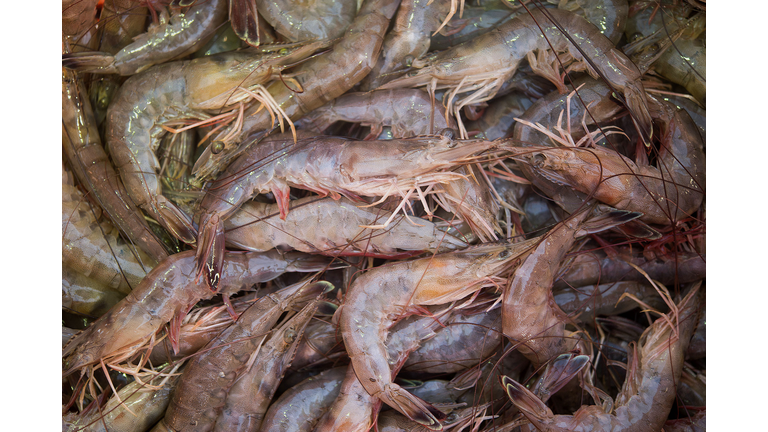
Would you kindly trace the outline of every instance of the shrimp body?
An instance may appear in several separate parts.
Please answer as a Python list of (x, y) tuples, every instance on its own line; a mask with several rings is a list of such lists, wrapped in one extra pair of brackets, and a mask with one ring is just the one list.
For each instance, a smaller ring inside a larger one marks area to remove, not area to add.
[(663, 140), (658, 163), (659, 167), (637, 165), (629, 159), (609, 149), (598, 147), (593, 149), (529, 147), (517, 150), (535, 173), (558, 185), (565, 185), (585, 194), (593, 193), (593, 197), (618, 209), (640, 212), (644, 214), (640, 221), (658, 224), (672, 224), (690, 215), (698, 209), (703, 199), (705, 187), (705, 163), (702, 138), (688, 113), (664, 102), (658, 104), (658, 109), (654, 114), (661, 126)]
[(101, 144), (94, 116), (87, 98), (84, 85), (74, 72), (62, 69), (62, 141), (65, 154), (75, 175), (114, 223), (128, 238), (151, 257), (158, 261), (168, 256), (160, 241), (154, 236), (136, 205), (130, 200), (124, 186), (111, 164)]
[[(205, 282), (195, 283), (194, 251), (187, 251), (172, 256), (158, 264), (126, 298), (84, 331), (76, 336), (64, 350), (65, 362), (65, 375), (97, 362), (102, 358), (120, 352), (131, 352), (142, 345), (177, 314), (183, 317), (192, 306), (201, 300), (211, 298), (216, 294), (210, 290)], [(283, 256), (276, 251), (265, 253), (227, 253), (222, 270), (219, 293), (227, 296), (258, 283), (273, 279), (288, 271), (303, 269), (310, 271), (318, 271), (323, 269), (328, 261), (295, 253)]]
[(310, 125), (312, 130), (322, 132), (337, 121), (342, 121), (371, 125), (371, 135), (377, 136), (385, 126), (390, 126), (394, 138), (407, 138), (420, 135), (434, 134), (446, 128), (456, 128), (454, 122), (446, 122), (444, 107), (439, 103), (434, 105), (426, 92), (415, 89), (397, 89), (376, 91), (364, 93), (348, 93), (311, 112), (302, 118), (302, 124)]
[(495, 143), (477, 140), (459, 143), (447, 137), (403, 140), (369, 141), (354, 141), (330, 137), (316, 137), (300, 140), (294, 145), (292, 141), (269, 141), (248, 148), (209, 189), (201, 205), (200, 231), (198, 257), (200, 272), (205, 272), (212, 285), (218, 274), (224, 246), (223, 222), (254, 194), (274, 192), (282, 220), (287, 217), (290, 187), (297, 187), (336, 197), (343, 195), (347, 197), (405, 195), (421, 186), (451, 181), (464, 177), (457, 173), (445, 171), (471, 155), (494, 147)]
[[(641, 129), (650, 135), (651, 121), (644, 90), (641, 81), (642, 75), (632, 62), (590, 23), (576, 14), (561, 10), (554, 9), (546, 11), (578, 45), (581, 51), (569, 41), (541, 10), (533, 10), (530, 15), (521, 15), (482, 35), (473, 40), (449, 49), (423, 61), (415, 61), (414, 66), (420, 69), (410, 76), (399, 78), (384, 85), (380, 89), (428, 86), (434, 82), (435, 88), (456, 88), (460, 91), (477, 91), (470, 99), (472, 103), (489, 100), (498, 92), (503, 82), (508, 80), (515, 72), (520, 62), (536, 50), (542, 53), (553, 48), (555, 52), (567, 52), (573, 59), (583, 62), (581, 66), (594, 77), (598, 78), (598, 71), (613, 87), (624, 95), (630, 112), (635, 116)], [(560, 85), (560, 75), (553, 70), (546, 70), (546, 65), (540, 64), (533, 70)], [(586, 62), (585, 58), (591, 59), (596, 70)]]
[(459, 299), (478, 290), (491, 282), (493, 277), (510, 267), (517, 259), (530, 248), (531, 241), (510, 245), (486, 244), (464, 250), (372, 269), (357, 279), (350, 288), (341, 311), (340, 326), (346, 347), (356, 374), (368, 394), (377, 397), (412, 420), (431, 428), (440, 429), (440, 420), (444, 415), (410, 394), (392, 381), (385, 343), (389, 329), (398, 317), (407, 312), (412, 306), (441, 304)]
[(257, 1), (257, 7), (262, 17), (274, 28), (276, 32), (293, 42), (314, 39), (332, 39), (342, 36), (355, 17), (357, 2), (353, 0), (303, 0), (299, 2), (290, 0)]
[(261, 428), (262, 432), (311, 432), (315, 424), (338, 396), (347, 368), (347, 366), (330, 369), (307, 379), (289, 389), (273, 402), (266, 414)]
[(189, 8), (172, 9), (172, 14), (169, 19), (165, 13), (160, 23), (151, 24), (147, 32), (137, 37), (134, 42), (126, 46), (113, 56), (107, 53), (97, 52), (80, 53), (64, 57), (64, 65), (82, 72), (132, 75), (147, 69), (153, 65), (184, 57), (195, 52), (199, 48), (214, 34), (219, 25), (225, 21), (227, 16), (227, 0), (195, 0)]
[(118, 92), (108, 112), (106, 135), (112, 156), (133, 200), (178, 238), (188, 243), (194, 243), (197, 234), (190, 217), (162, 195), (159, 177), (160, 165), (155, 153), (165, 132), (161, 125), (172, 120), (187, 118), (203, 119), (209, 117), (204, 111), (221, 108), (236, 100), (230, 100), (235, 89), (263, 82), (271, 76), (273, 67), (310, 52), (319, 45), (311, 44), (296, 49), (287, 55), (274, 54), (256, 55), (245, 52), (228, 53), (187, 61), (163, 64), (128, 79)]
[[(392, 213), (376, 207), (360, 207), (346, 198), (335, 200), (329, 198), (307, 197), (292, 202), (290, 212), (284, 220), (279, 218), (278, 205), (251, 201), (244, 204), (237, 213), (225, 221), (226, 243), (245, 250), (258, 251), (289, 247), (299, 251), (329, 255), (353, 255), (396, 256), (404, 251), (442, 251), (467, 247), (466, 243), (440, 230), (431, 222), (418, 218), (412, 218), (418, 225), (405, 221), (403, 217), (396, 219), (393, 225), (381, 230), (373, 230), (359, 227), (376, 225), (386, 220)], [(325, 230), (317, 230), (315, 220), (325, 225)]]
[(87, 316), (98, 317), (109, 311), (112, 307), (125, 297), (126, 294), (115, 290), (82, 274), (63, 266), (62, 269), (62, 309), (70, 311)]
[[(696, 285), (668, 316), (657, 319), (641, 336), (638, 345), (636, 363), (640, 369), (631, 371), (616, 400), (617, 407), (611, 414), (594, 405), (582, 406), (574, 415), (554, 415), (548, 407), (528, 390), (514, 381), (505, 379), (504, 385), (511, 400), (537, 429), (544, 432), (557, 431), (650, 431), (661, 430), (676, 396), (675, 386), (680, 380), (685, 352), (696, 324), (700, 291)], [(680, 323), (676, 330), (672, 328), (673, 323)]]
[(217, 421), (214, 430), (225, 431), (244, 431), (256, 432), (260, 427), (268, 408), (281, 381), (293, 358), (304, 330), (317, 309), (318, 303), (317, 298), (302, 308), (300, 312), (272, 331), (269, 337), (259, 349), (255, 360), (250, 368), (239, 376), (228, 392), (225, 405)]

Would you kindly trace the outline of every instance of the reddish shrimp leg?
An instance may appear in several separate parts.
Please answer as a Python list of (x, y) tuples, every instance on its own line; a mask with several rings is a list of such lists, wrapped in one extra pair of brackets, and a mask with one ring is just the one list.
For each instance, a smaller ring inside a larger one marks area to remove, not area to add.
[(374, 268), (357, 279), (350, 288), (341, 311), (340, 325), (345, 344), (357, 376), (368, 393), (377, 397), (412, 420), (431, 428), (439, 429), (443, 414), (423, 401), (415, 397), (393, 382), (384, 343), (389, 329), (397, 317), (409, 312), (413, 306), (441, 304), (460, 299), (488, 285), (495, 285), (499, 274), (512, 267), (519, 258), (531, 248), (532, 240), (512, 245), (487, 244), (423, 259)]
[(315, 284), (301, 283), (292, 285), (260, 299), (241, 315), (236, 323), (222, 332), (204, 347), (201, 353), (193, 358), (188, 365), (172, 397), (164, 422), (171, 430), (211, 430), (225, 406), (229, 391), (236, 382), (248, 369), (250, 357), (257, 350), (281, 315), (290, 305), (302, 298), (313, 298), (321, 294), (330, 284), (324, 282)]
[[(511, 283), (505, 290), (503, 294), (502, 327), (503, 333), (517, 344), (517, 349), (537, 367), (560, 354), (571, 350), (576, 342), (564, 337), (567, 317), (553, 301), (551, 289), (558, 269), (565, 255), (578, 237), (594, 231), (588, 228), (584, 222), (592, 212), (592, 205), (560, 223), (546, 235), (539, 239), (539, 243), (516, 271)], [(599, 230), (606, 229), (639, 217), (640, 213), (616, 212), (610, 216), (597, 218), (597, 223), (589, 222), (592, 226), (600, 223)]]
[(668, 314), (658, 319), (641, 335), (633, 360), (628, 362), (631, 366), (623, 387), (616, 399), (616, 407), (613, 413), (605, 413), (598, 405), (583, 406), (573, 415), (556, 415), (538, 398), (523, 386), (512, 380), (504, 380), (505, 389), (512, 401), (539, 431), (554, 432), (579, 430), (587, 432), (610, 431), (636, 432), (661, 430), (668, 416), (676, 395), (675, 387), (680, 380), (685, 352), (697, 322), (701, 284), (697, 284), (679, 304)]
[[(109, 312), (71, 340), (63, 352), (66, 375), (98, 362), (103, 358), (130, 357), (135, 353), (135, 349), (144, 345), (164, 325), (176, 316), (182, 317), (200, 300), (211, 298), (216, 294), (209, 289), (206, 282), (194, 283), (195, 268), (194, 251), (187, 251), (169, 257), (152, 270), (132, 292)], [(274, 251), (266, 253), (245, 253), (229, 252), (225, 257), (219, 292), (228, 296), (254, 284), (271, 280), (288, 271), (299, 271), (312, 272), (326, 269), (329, 259), (297, 253), (281, 254)]]

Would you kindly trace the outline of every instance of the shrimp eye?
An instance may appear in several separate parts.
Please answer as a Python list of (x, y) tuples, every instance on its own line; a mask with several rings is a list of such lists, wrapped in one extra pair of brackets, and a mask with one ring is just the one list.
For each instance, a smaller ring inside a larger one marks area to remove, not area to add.
[(649, 46), (650, 50), (654, 51), (654, 52), (659, 50), (660, 48), (659, 44), (658, 43), (654, 43), (650, 47)]
[(411, 67), (414, 60), (414, 56), (410, 55), (408, 55), (404, 58), (405, 64), (407, 67)]
[(288, 49), (286, 48), (282, 48), (278, 51), (279, 55), (283, 55), (283, 56), (288, 54)]
[(509, 251), (505, 249), (506, 250), (501, 251), (498, 256), (502, 259), (506, 258), (510, 255)]
[(211, 153), (214, 154), (219, 154), (224, 148), (224, 142), (222, 141), (214, 141), (211, 145)]
[(297, 336), (297, 332), (294, 329), (290, 328), (288, 329), (287, 329), (284, 335), (284, 341), (289, 344), (294, 342)]
[(534, 166), (541, 168), (545, 164), (546, 160), (547, 159), (545, 155), (541, 153), (538, 153), (533, 156), (533, 162)]
[[(456, 131), (454, 129), (450, 128), (444, 128), (438, 133), (440, 136), (445, 137), (453, 141), (454, 140), (456, 135)], [(455, 141), (451, 143), (455, 146)]]

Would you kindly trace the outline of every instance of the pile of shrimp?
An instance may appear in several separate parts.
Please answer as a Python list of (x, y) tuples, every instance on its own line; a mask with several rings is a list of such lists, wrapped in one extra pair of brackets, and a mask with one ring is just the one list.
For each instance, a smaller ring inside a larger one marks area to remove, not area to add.
[(62, 429), (72, 431), (535, 431), (704, 431), (706, 414), (705, 2), (686, 0), (314, 0), (185, 0), (173, 2), (129, 0), (63, 0), (62, 69), (62, 332)]

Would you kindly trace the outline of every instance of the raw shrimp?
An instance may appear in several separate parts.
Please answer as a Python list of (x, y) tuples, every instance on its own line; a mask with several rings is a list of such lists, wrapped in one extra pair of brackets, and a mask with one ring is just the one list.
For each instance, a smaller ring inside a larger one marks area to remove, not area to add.
[(570, 287), (580, 287), (589, 285), (604, 284), (620, 281), (646, 281), (645, 276), (635, 270), (629, 263), (638, 266), (654, 280), (666, 285), (671, 285), (675, 283), (689, 283), (703, 279), (706, 275), (706, 255), (693, 253), (689, 254), (679, 253), (675, 259), (649, 259), (638, 254), (632, 252), (627, 248), (618, 248), (618, 256), (611, 257), (601, 253), (580, 254), (575, 257), (573, 261), (564, 266), (560, 276), (554, 285), (555, 289)]
[[(136, 348), (142, 346), (164, 325), (176, 316), (178, 322), (199, 300), (212, 298), (216, 293), (211, 291), (206, 283), (199, 284), (194, 282), (194, 251), (187, 251), (169, 257), (154, 268), (130, 294), (109, 312), (73, 339), (63, 351), (64, 358), (65, 376), (109, 356), (120, 355), (130, 356)], [(323, 270), (328, 262), (325, 258), (313, 257), (298, 253), (282, 255), (274, 251), (266, 253), (244, 253), (228, 252), (224, 262), (219, 293), (227, 297), (254, 284), (271, 280), (288, 271), (299, 271), (310, 272)], [(174, 341), (178, 333), (171, 325), (171, 336)]]
[(653, 69), (671, 82), (684, 86), (702, 105), (706, 107), (706, 32), (698, 38), (692, 40), (684, 39), (679, 39), (674, 43), (674, 47), (667, 50), (667, 55), (663, 56), (653, 64)]
[(294, 42), (315, 39), (332, 39), (342, 36), (355, 17), (357, 2), (353, 0), (271, 0), (257, 2), (257, 7), (260, 14), (277, 32), (288, 40)]
[(656, 309), (664, 309), (665, 305), (653, 287), (646, 282), (628, 281), (621, 281), (608, 284), (581, 287), (577, 288), (563, 288), (553, 290), (553, 299), (561, 310), (575, 320), (581, 322), (590, 322), (598, 315), (617, 315), (635, 309), (638, 305), (624, 294), (630, 294), (639, 299), (643, 300), (645, 304)]
[(464, 250), (372, 269), (354, 281), (341, 308), (340, 329), (357, 376), (368, 393), (377, 397), (412, 420), (431, 428), (439, 429), (444, 414), (405, 391), (391, 380), (391, 374), (384, 343), (389, 328), (397, 317), (407, 312), (415, 306), (442, 304), (460, 299), (488, 285), (495, 285), (500, 279), (498, 275), (512, 267), (521, 256), (530, 250), (532, 241), (513, 244), (489, 244), (472, 247)]
[(445, 328), (438, 330), (435, 337), (426, 342), (409, 356), (404, 366), (405, 370), (427, 373), (454, 373), (476, 365), (489, 356), (500, 346), (502, 336), (500, 329), (501, 308), (497, 307), (486, 313), (458, 314), (453, 317)]
[(642, 222), (668, 225), (690, 216), (699, 208), (703, 199), (705, 187), (705, 160), (702, 141), (698, 129), (687, 113), (665, 102), (653, 100), (653, 116), (660, 124), (662, 144), (656, 167), (650, 166), (639, 166), (627, 158), (612, 150), (599, 147), (590, 149), (576, 148), (550, 148), (533, 146), (514, 150), (522, 160), (530, 166), (534, 172), (557, 184), (566, 185), (582, 193), (588, 194), (601, 201), (619, 209), (644, 213)]
[(304, 306), (300, 312), (272, 331), (269, 337), (258, 350), (254, 361), (250, 368), (239, 376), (228, 392), (225, 405), (216, 422), (214, 430), (225, 431), (244, 431), (255, 432), (259, 430), (263, 419), (286, 370), (288, 369), (304, 330), (317, 309), (318, 303), (317, 299)]
[(696, 103), (688, 98), (674, 95), (660, 95), (662, 99), (675, 105), (678, 109), (682, 109), (688, 112), (694, 122), (698, 127), (705, 145), (706, 145), (706, 110), (701, 107)]
[(446, 136), (435, 138), (376, 141), (352, 141), (341, 138), (319, 137), (299, 140), (295, 145), (290, 141), (268, 141), (248, 148), (209, 188), (201, 204), (200, 232), (197, 253), (199, 275), (205, 273), (213, 289), (220, 269), (225, 237), (223, 221), (232, 215), (240, 205), (256, 193), (272, 192), (276, 197), (281, 219), (286, 219), (291, 185), (337, 198), (343, 195), (348, 197), (401, 195), (405, 199), (386, 222), (376, 228), (387, 226), (409, 197), (418, 188), (463, 178), (460, 174), (443, 170), (456, 166), (471, 155), (495, 147), (496, 143), (485, 141), (458, 142)]
[[(344, 380), (340, 394), (316, 428), (315, 432), (357, 431), (364, 432), (369, 428), (380, 407), (381, 401), (376, 396), (369, 393), (351, 364)], [(425, 341), (433, 337), (436, 329), (440, 327), (450, 316), (452, 312), (452, 307), (433, 315), (408, 317), (395, 325), (391, 330), (386, 341), (386, 360), (389, 364), (387, 371), (387, 380), (393, 380), (403, 365), (409, 354), (418, 348)], [(355, 408), (352, 413), (349, 408)]]
[(205, 346), (203, 350), (190, 361), (171, 399), (170, 405), (163, 421), (168, 428), (175, 431), (190, 430), (212, 430), (225, 405), (229, 390), (249, 367), (251, 358), (285, 310), (304, 296), (311, 298), (320, 295), (330, 284), (302, 282), (261, 298), (242, 314), (235, 324), (222, 331), (219, 335)]
[[(409, 76), (400, 78), (383, 85), (381, 89), (429, 86), (433, 89), (452, 88), (454, 93), (470, 91), (474, 92), (454, 105), (454, 113), (458, 119), (458, 112), (464, 105), (480, 103), (491, 99), (499, 90), (503, 82), (509, 79), (517, 68), (520, 61), (528, 57), (535, 72), (562, 86), (560, 75), (553, 66), (559, 64), (541, 56), (552, 49), (556, 52), (568, 52), (568, 57), (580, 62), (580, 68), (585, 69), (596, 79), (599, 75), (617, 91), (623, 94), (628, 108), (636, 121), (639, 129), (649, 143), (651, 132), (651, 120), (640, 72), (596, 27), (577, 15), (566, 11), (554, 9), (545, 11), (533, 10), (530, 15), (522, 15), (475, 39), (421, 61), (415, 61), (414, 66), (421, 69)], [(548, 17), (552, 18), (578, 45), (573, 45), (553, 23)], [(540, 55), (538, 60), (532, 55), (537, 49)], [(546, 38), (541, 34), (540, 25)]]
[(588, 224), (584, 224), (592, 213), (592, 206), (588, 206), (559, 224), (539, 240), (537, 247), (525, 260), (516, 271), (511, 284), (505, 288), (503, 295), (502, 328), (504, 335), (517, 344), (517, 349), (537, 367), (560, 354), (570, 351), (575, 346), (576, 340), (565, 338), (565, 325), (568, 318), (551, 299), (551, 289), (560, 263), (577, 238), (591, 232), (591, 226), (598, 225), (594, 230), (602, 230), (638, 217), (640, 215), (622, 211), (606, 217), (592, 219)]
[[(266, 87), (268, 92), (287, 117), (294, 121), (313, 110), (342, 95), (363, 79), (370, 71), (379, 53), (383, 39), (391, 18), (399, 4), (399, 0), (367, 0), (360, 9), (357, 16), (342, 38), (333, 45), (331, 52), (310, 60), (295, 69), (295, 79), (301, 92), (297, 92), (296, 85), (287, 86), (281, 82), (275, 82)], [(225, 147), (214, 155), (210, 145), (198, 160), (193, 170), (198, 179), (202, 180), (212, 178), (227, 165), (234, 155), (238, 154), (238, 147), (231, 144), (230, 140), (224, 140)], [(258, 112), (255, 107), (246, 111), (247, 116), (243, 122), (241, 137), (246, 137), (253, 133), (269, 130), (275, 121), (269, 113)], [(223, 138), (232, 133), (234, 129), (220, 133)], [(251, 144), (248, 139), (243, 139), (240, 147)]]
[(455, 128), (455, 122), (446, 123), (445, 108), (439, 104), (433, 104), (428, 94), (423, 91), (415, 89), (398, 89), (375, 91), (364, 93), (348, 93), (311, 112), (302, 118), (299, 123), (319, 133), (323, 132), (336, 121), (343, 121), (355, 123), (361, 123), (366, 126), (371, 125), (370, 136), (377, 136), (381, 133), (384, 126), (390, 126), (394, 138), (406, 138), (421, 135), (435, 134), (446, 128)]
[(676, 396), (675, 387), (680, 379), (685, 351), (697, 321), (699, 286), (697, 284), (688, 294), (669, 314), (658, 319), (641, 335), (636, 353), (628, 363), (630, 366), (627, 379), (616, 400), (616, 407), (612, 414), (604, 412), (598, 405), (583, 406), (573, 415), (556, 415), (525, 387), (510, 379), (503, 380), (503, 384), (511, 400), (539, 431), (615, 431), (644, 431), (661, 430)]
[[(117, 396), (110, 398), (105, 406), (77, 420), (66, 430), (73, 432), (143, 432), (162, 418), (170, 400), (170, 396), (178, 381), (180, 375), (172, 375), (167, 377), (160, 376), (146, 383), (134, 381), (119, 390)], [(160, 388), (146, 388), (148, 384), (154, 386), (160, 386)]]
[(123, 241), (108, 221), (99, 222), (81, 192), (75, 187), (72, 175), (62, 165), (62, 263), (64, 267), (69, 268), (103, 285), (126, 295), (139, 283), (156, 262), (140, 250), (135, 250)]
[[(251, 251), (265, 251), (273, 248), (284, 249), (288, 247), (305, 252), (329, 255), (364, 255), (382, 257), (400, 256), (405, 251), (444, 251), (467, 247), (466, 243), (438, 229), (432, 222), (411, 216), (411, 222), (407, 222), (404, 217), (398, 217), (386, 229), (372, 230), (359, 227), (376, 225), (387, 220), (392, 213), (377, 207), (360, 207), (346, 198), (335, 200), (329, 198), (307, 197), (291, 202), (291, 210), (285, 220), (279, 218), (278, 205), (260, 203), (253, 201), (247, 202), (230, 218), (224, 222), (227, 245)], [(318, 221), (324, 225), (324, 230), (316, 230), (316, 224), (309, 221)]]
[(101, 144), (94, 117), (83, 84), (74, 72), (62, 69), (62, 139), (64, 152), (78, 180), (105, 211), (113, 222), (129, 239), (156, 261), (160, 261), (168, 255), (159, 240), (153, 235), (138, 208), (128, 197), (126, 190), (112, 166)]
[(214, 34), (219, 25), (226, 21), (227, 7), (227, 0), (192, 0), (188, 8), (173, 8), (170, 18), (164, 13), (160, 23), (152, 23), (147, 32), (137, 38), (134, 42), (123, 48), (115, 55), (102, 52), (83, 52), (63, 56), (63, 66), (83, 72), (130, 75), (143, 71), (153, 65), (184, 57), (194, 52)]
[(400, 5), (392, 28), (387, 34), (384, 40), (380, 56), (367, 77), (363, 80), (361, 89), (365, 91), (375, 89), (395, 76), (391, 73), (407, 69), (413, 61), (420, 58), (428, 52), (430, 48), (431, 36), (439, 26), (449, 9), (449, 3), (443, 1), (423, 0), (403, 0)]
[(221, 108), (238, 100), (232, 93), (239, 87), (247, 87), (264, 82), (273, 74), (273, 68), (311, 53), (320, 45), (316, 43), (282, 50), (289, 52), (258, 55), (247, 52), (226, 53), (188, 61), (176, 62), (160, 65), (128, 79), (118, 92), (108, 112), (106, 137), (112, 156), (131, 197), (154, 218), (178, 238), (187, 243), (194, 243), (197, 234), (190, 217), (162, 195), (158, 176), (160, 165), (155, 154), (165, 130), (161, 127), (163, 123), (184, 118), (194, 118), (203, 119), (209, 116), (203, 111)]

